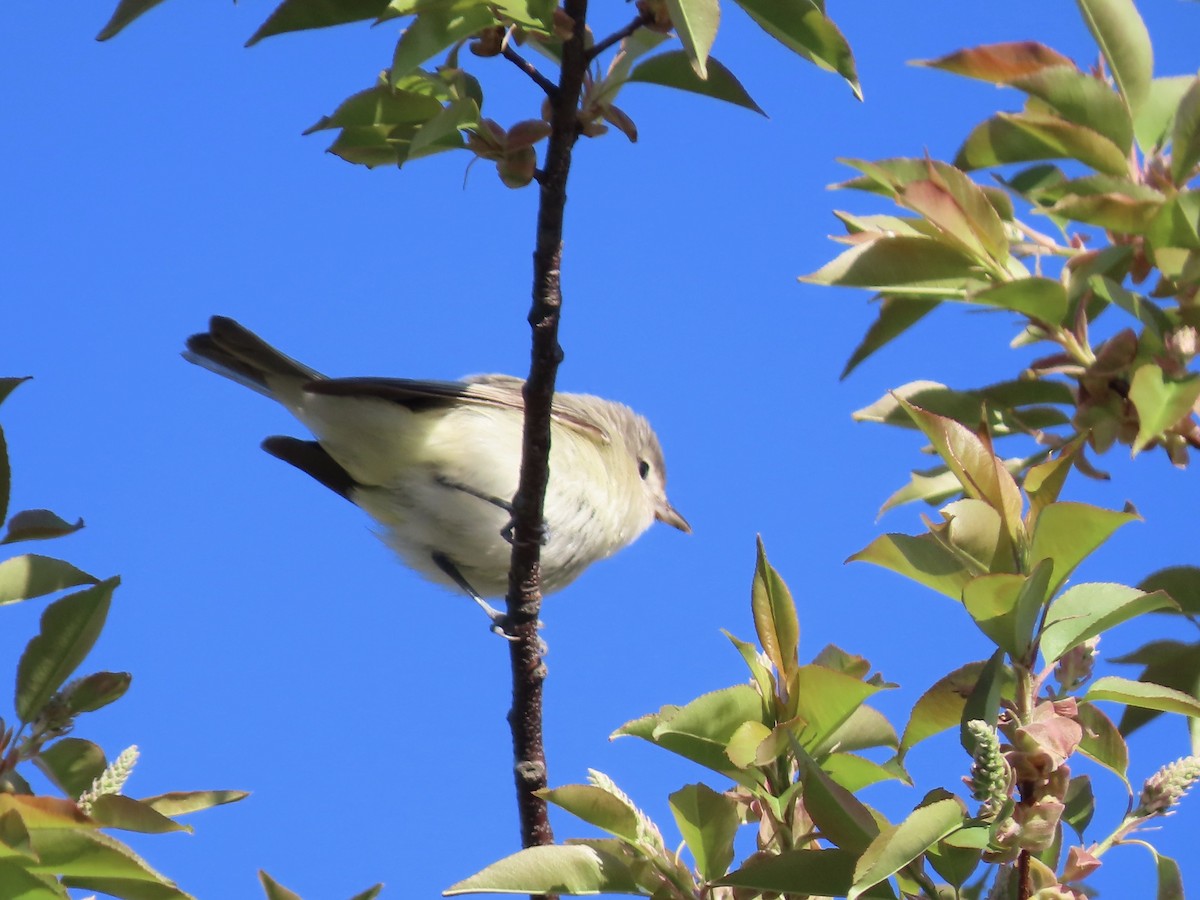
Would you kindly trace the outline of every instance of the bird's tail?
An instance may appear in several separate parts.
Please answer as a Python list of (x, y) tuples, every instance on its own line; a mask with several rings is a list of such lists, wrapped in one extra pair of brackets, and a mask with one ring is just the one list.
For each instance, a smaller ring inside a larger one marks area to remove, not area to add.
[(323, 379), (320, 373), (287, 356), (232, 319), (215, 315), (210, 320), (208, 332), (195, 334), (188, 338), (183, 356), (189, 361), (241, 384), (287, 405), (304, 384)]

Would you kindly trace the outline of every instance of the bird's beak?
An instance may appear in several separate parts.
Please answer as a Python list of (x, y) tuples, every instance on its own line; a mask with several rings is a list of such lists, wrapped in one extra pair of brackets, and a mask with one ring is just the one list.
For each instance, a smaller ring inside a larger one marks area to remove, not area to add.
[(671, 526), (685, 533), (691, 533), (691, 527), (685, 518), (668, 503), (664, 501), (656, 510), (655, 514), (655, 518), (659, 521)]

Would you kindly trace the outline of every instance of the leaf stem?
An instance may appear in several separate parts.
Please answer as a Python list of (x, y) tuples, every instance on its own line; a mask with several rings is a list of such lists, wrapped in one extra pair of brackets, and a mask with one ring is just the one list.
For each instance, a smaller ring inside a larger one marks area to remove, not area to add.
[(610, 47), (630, 36), (638, 30), (654, 21), (653, 13), (643, 13), (635, 18), (627, 25), (598, 42), (586, 51), (585, 58), (589, 63)]
[(515, 51), (506, 38), (501, 52), (504, 58), (511, 62), (539, 86), (553, 102), (560, 89), (527, 60)]

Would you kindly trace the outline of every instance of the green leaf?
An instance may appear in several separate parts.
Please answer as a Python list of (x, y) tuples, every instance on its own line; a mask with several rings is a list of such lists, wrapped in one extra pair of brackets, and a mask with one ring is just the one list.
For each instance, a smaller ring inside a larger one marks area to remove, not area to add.
[[(837, 849), (802, 849), (798, 850), (785, 850), (775, 856), (755, 855), (743, 866), (715, 883), (765, 893), (827, 897), (844, 896), (852, 883), (856, 856), (849, 851)], [(886, 892), (867, 896), (896, 897), (885, 885), (880, 885)]]
[(1054, 116), (1031, 113), (1000, 113), (973, 129), (958, 152), (954, 165), (965, 170), (975, 169), (1011, 163), (1055, 159), (1074, 159), (1098, 171), (1113, 175), (1127, 175), (1129, 164), (1122, 150), (1098, 132)]
[[(1138, 663), (1145, 666), (1138, 677), (1139, 681), (1161, 685), (1194, 697), (1200, 697), (1200, 643), (1187, 644), (1176, 641), (1161, 640), (1151, 642), (1126, 655), (1113, 658), (1113, 662), (1120, 664)], [(1159, 715), (1159, 711), (1133, 707), (1126, 707), (1120, 721), (1120, 731), (1127, 736)], [(1200, 731), (1200, 724), (1191, 722), (1193, 733)]]
[(947, 798), (919, 807), (900, 823), (882, 830), (866, 849), (856, 865), (854, 883), (846, 898), (852, 900), (863, 895), (866, 888), (883, 881), (919, 857), (949, 834), (962, 826), (965, 816), (961, 801), (955, 798)]
[(264, 890), (267, 900), (302, 900), (297, 894), (281, 885), (272, 878), (265, 870), (260, 870), (258, 874), (260, 882)]
[(105, 621), (112, 594), (121, 580), (115, 576), (92, 587), (64, 597), (47, 606), (40, 619), (40, 633), (30, 641), (21, 657), (18, 668), (15, 707), (22, 723), (32, 722), (57, 690), (78, 666), (93, 646)]
[(1147, 154), (1165, 143), (1171, 132), (1176, 112), (1182, 98), (1196, 80), (1193, 76), (1172, 76), (1154, 79), (1151, 83), (1147, 96), (1134, 120), (1135, 133), (1139, 147)]
[(1009, 668), (1005, 663), (1005, 652), (999, 648), (983, 665), (969, 695), (965, 698), (959, 723), (960, 729), (960, 743), (970, 756), (974, 754), (977, 745), (967, 729), (967, 724), (973, 720), (980, 720), (991, 725), (997, 722), (1006, 679), (1011, 681)]
[(1124, 234), (1144, 234), (1157, 219), (1165, 203), (1165, 198), (1149, 199), (1137, 199), (1126, 193), (1115, 192), (1106, 194), (1072, 195), (1064, 196), (1045, 211), (1051, 216), (1091, 225)]
[(752, 582), (751, 607), (756, 630), (761, 646), (779, 673), (787, 679), (796, 670), (798, 662), (799, 624), (794, 601), (785, 583), (767, 559), (760, 535), (757, 540), (757, 553), (755, 573)]
[(933, 506), (961, 493), (961, 487), (956, 476), (945, 466), (939, 466), (928, 470), (911, 472), (909, 483), (889, 496), (878, 511), (878, 516), (897, 506), (920, 500)]
[(959, 479), (967, 497), (983, 501), (999, 514), (1010, 539), (1016, 540), (1019, 534), (1020, 520), (1023, 502), (1016, 482), (981, 438), (960, 422), (931, 413), (899, 397), (900, 403), (931, 442), (936, 452)]
[(1048, 560), (1041, 560), (1027, 576), (1012, 574), (987, 575), (976, 579), (965, 586), (963, 594), (964, 606), (982, 632), (1015, 659), (1023, 659), (1032, 645), (1034, 628), (1039, 614), (1047, 598), (1052, 567)]
[(910, 182), (904, 186), (899, 197), (902, 204), (920, 213), (946, 233), (955, 235), (961, 246), (976, 257), (989, 257), (999, 263), (1004, 264), (1009, 256), (1008, 238), (1001, 217), (986, 193), (962, 171), (946, 165), (934, 166), (926, 164), (926, 177)]
[(72, 682), (62, 692), (62, 700), (71, 716), (97, 710), (114, 702), (124, 695), (128, 689), (132, 677), (130, 673), (97, 672)]
[(665, 707), (655, 716), (650, 716), (627, 723), (615, 732), (613, 736), (630, 735), (640, 737), (742, 783), (755, 783), (754, 775), (740, 770), (730, 762), (725, 750), (734, 734), (747, 721), (763, 722), (763, 703), (757, 691), (747, 683), (705, 694), (682, 707)]
[(865, 787), (884, 781), (899, 780), (905, 783), (911, 782), (901, 766), (893, 761), (882, 765), (855, 754), (840, 752), (835, 752), (822, 760), (822, 767), (834, 782), (849, 791), (856, 792)]
[(73, 533), (83, 528), (84, 524), (82, 518), (73, 524), (65, 521), (49, 510), (35, 509), (16, 513), (9, 520), (6, 534), (0, 540), (0, 544), (5, 544), (33, 540), (51, 539)]
[(252, 46), (264, 38), (288, 32), (328, 27), (353, 22), (377, 19), (388, 5), (388, 0), (283, 0), (246, 43), (247, 47)]
[(1066, 289), (1060, 281), (1041, 277), (1031, 277), (1002, 283), (970, 294), (966, 299), (971, 302), (1014, 311), (1035, 320), (1053, 325), (1062, 324), (1068, 312), (1068, 301)]
[(776, 687), (773, 675), (759, 658), (758, 648), (753, 644), (740, 640), (728, 632), (722, 629), (722, 633), (732, 642), (748, 667), (762, 699), (763, 721), (773, 721), (776, 717), (774, 713), (774, 707), (776, 692)]
[(105, 794), (92, 801), (90, 817), (104, 827), (119, 829), (141, 833), (154, 834), (180, 831), (193, 832), (193, 828), (178, 823), (158, 812), (143, 802), (118, 794)]
[(384, 883), (378, 883), (370, 888), (351, 897), (350, 900), (373, 900), (381, 894), (384, 887)]
[(650, 57), (636, 66), (626, 80), (630, 82), (652, 83), (719, 99), (764, 115), (764, 111), (757, 104), (730, 70), (716, 59), (709, 56), (707, 64), (707, 78), (700, 77), (693, 68), (686, 53), (682, 51), (670, 51)]
[(35, 830), (69, 830), (81, 827), (91, 828), (90, 820), (81, 812), (74, 801), (42, 796), (0, 793), (0, 818), (11, 812), (16, 813), (31, 833)]
[(860, 856), (879, 832), (880, 828), (870, 810), (850, 792), (837, 783), (807, 756), (802, 749), (797, 748), (799, 757), (804, 761), (801, 776), (805, 809), (823, 836), (838, 847)]
[(1156, 900), (1181, 900), (1184, 896), (1182, 877), (1180, 867), (1176, 860), (1155, 852), (1157, 884), (1156, 891)]
[(414, 159), (462, 146), (463, 142), (459, 131), (478, 126), (480, 122), (480, 110), (475, 100), (460, 98), (445, 106), (441, 111), (419, 127), (408, 146), (406, 159)]
[(665, 0), (672, 24), (697, 75), (701, 78), (708, 78), (707, 65), (708, 56), (716, 36), (720, 18), (720, 10), (717, 0)]
[(1058, 410), (1050, 409), (1042, 404), (1059, 405), (1073, 408), (1075, 400), (1070, 388), (1062, 382), (1042, 380), (1015, 380), (968, 391), (956, 391), (932, 381), (916, 381), (900, 386), (874, 403), (852, 414), (855, 421), (868, 421), (909, 428), (918, 427), (901, 402), (905, 401), (928, 411), (959, 422), (987, 422), (993, 435), (1000, 436), (1015, 432), (1024, 434), (1029, 427), (1049, 427), (1054, 424), (1064, 424), (1068, 419)]
[(1136, 117), (1148, 94), (1153, 74), (1153, 55), (1149, 34), (1132, 0), (1077, 0), (1082, 15), (1105, 59), (1119, 90)]
[(818, 754), (832, 750), (849, 751), (879, 747), (898, 748), (899, 740), (894, 728), (884, 715), (871, 707), (864, 705), (858, 705), (844, 722), (828, 735), (823, 746), (818, 748)]
[(790, 50), (824, 68), (837, 73), (845, 79), (858, 99), (863, 98), (850, 46), (836, 25), (825, 15), (823, 3), (812, 0), (736, 0), (739, 6), (768, 34)]
[(173, 792), (144, 798), (140, 801), (164, 815), (173, 817), (230, 803), (239, 801), (249, 796), (249, 792), (233, 790), (216, 791), (212, 790), (203, 791)]
[(1092, 702), (1108, 700), (1139, 708), (1179, 713), (1191, 717), (1200, 716), (1200, 700), (1178, 691), (1158, 685), (1141, 682), (1113, 676), (1105, 676), (1092, 683), (1082, 699)]
[[(1140, 589), (1147, 591), (1161, 590), (1170, 595), (1179, 605), (1181, 612), (1191, 615), (1200, 615), (1200, 567), (1190, 566), (1175, 566), (1160, 570), (1152, 574), (1136, 586)], [(1165, 612), (1175, 612), (1169, 609)]]
[(915, 537), (897, 533), (879, 536), (865, 548), (850, 556), (847, 561), (861, 561), (871, 563), (898, 573), (958, 601), (965, 586), (976, 574), (967, 564), (930, 533)]
[(150, 9), (158, 5), (163, 0), (121, 0), (110, 19), (97, 36), (97, 41), (105, 41), (116, 35), (134, 20)]
[(29, 836), (29, 831), (20, 815), (16, 810), (11, 809), (0, 816), (0, 857), (17, 855), (30, 859), (35, 859)]
[(903, 333), (939, 305), (939, 301), (885, 296), (881, 300), (878, 316), (868, 329), (864, 337), (851, 355), (839, 377), (844, 379), (862, 362), (879, 349)]
[(684, 840), (692, 854), (701, 877), (705, 882), (724, 876), (732, 862), (734, 855), (733, 839), (741, 822), (737, 804), (730, 797), (716, 792), (702, 784), (690, 784), (669, 795), (670, 808)]
[(1147, 229), (1146, 237), (1156, 251), (1162, 251), (1168, 248), (1183, 248), (1191, 250), (1200, 248), (1200, 191), (1182, 191), (1163, 204), (1157, 216)]
[(1029, 469), (1024, 478), (1024, 489), (1030, 501), (1030, 507), (1026, 517), (1026, 529), (1031, 530), (1036, 528), (1037, 520), (1044, 509), (1057, 501), (1066, 479), (1087, 437), (1081, 434), (1061, 449), (1057, 456)]
[(496, 18), (486, 5), (456, 5), (432, 6), (421, 10), (401, 36), (396, 46), (389, 77), (390, 86), (397, 87), (403, 78), (411, 73), (427, 60), (456, 43), (484, 29), (497, 24)]
[(0, 429), (0, 525), (6, 520), (11, 488), (11, 469), (8, 455), (7, 444), (2, 427)]
[(963, 295), (977, 279), (977, 261), (957, 248), (939, 240), (907, 236), (874, 238), (850, 248), (812, 274), (798, 278), (803, 283), (869, 288), (888, 294), (900, 294), (902, 288), (923, 289), (912, 292), (919, 296), (947, 296), (954, 293)]
[(622, 40), (616, 53), (611, 60), (604, 78), (596, 82), (589, 95), (597, 105), (611, 104), (629, 79), (634, 62), (659, 46), (669, 39), (667, 35), (642, 28)]
[[(452, 100), (448, 86), (435, 76), (417, 73), (403, 80), (409, 89), (392, 89), (383, 84), (356, 94), (344, 101), (331, 116), (324, 117), (303, 133), (310, 134), (321, 130), (342, 129), (329, 151), (348, 161), (372, 167), (386, 164), (399, 165), (409, 159), (411, 144), (425, 126), (441, 119), (444, 113), (442, 99)], [(420, 149), (423, 154), (462, 147), (462, 137), (456, 133)]]
[(188, 897), (171, 882), (153, 869), (124, 844), (100, 832), (88, 829), (45, 828), (30, 830), (31, 841), (40, 861), (32, 870), (61, 875), (65, 886), (136, 898), (149, 897), (182, 899)]
[(914, 705), (900, 741), (900, 757), (904, 756), (913, 746), (930, 737), (960, 725), (967, 698), (973, 691), (986, 663), (981, 661), (969, 663), (943, 676), (922, 695)]
[(91, 788), (93, 781), (103, 773), (107, 765), (104, 753), (95, 743), (77, 738), (65, 737), (44, 749), (34, 759), (35, 764), (67, 796), (76, 798)]
[(1160, 337), (1170, 330), (1171, 324), (1167, 316), (1157, 304), (1139, 294), (1133, 293), (1107, 277), (1097, 275), (1087, 280), (1095, 295), (1127, 312), (1148, 329), (1150, 333)]
[(1039, 643), (1047, 665), (1057, 663), (1069, 650), (1118, 625), (1144, 613), (1176, 605), (1168, 595), (1161, 592), (1147, 593), (1119, 584), (1090, 583), (1073, 586), (1065, 591), (1050, 604)]
[(1131, 381), (1128, 396), (1138, 412), (1139, 420), (1138, 434), (1132, 448), (1134, 456), (1182, 420), (1190, 417), (1195, 403), (1200, 397), (1200, 374), (1192, 374), (1185, 378), (1167, 381), (1161, 368), (1152, 362), (1136, 368)]
[(1175, 114), (1172, 133), (1171, 169), (1174, 183), (1181, 186), (1187, 183), (1200, 160), (1200, 77), (1193, 80), (1189, 88), (1180, 100)]
[(566, 810), (582, 820), (629, 842), (637, 842), (639, 835), (638, 813), (628, 802), (597, 786), (584, 784), (573, 784), (550, 789), (535, 791), (537, 795)]
[(1071, 60), (1046, 45), (1031, 41), (1024, 41), (982, 45), (958, 51), (936, 59), (915, 61), (915, 65), (926, 66), (997, 84), (1011, 84), (1014, 80), (1048, 68), (1074, 65)]
[(1083, 737), (1078, 749), (1080, 753), (1117, 775), (1125, 785), (1126, 789), (1132, 791), (1128, 779), (1128, 747), (1116, 725), (1095, 705), (1086, 702), (1078, 704), (1078, 715), (1077, 720), (1083, 728)]
[(0, 857), (0, 895), (13, 900), (69, 900), (69, 895), (53, 878), (40, 878), (19, 863)]
[(24, 382), (31, 380), (29, 375), (24, 377), (0, 377), (0, 403), (3, 403), (14, 390)]
[(1035, 527), (1028, 556), (1032, 560), (1050, 559), (1055, 564), (1049, 594), (1057, 593), (1075, 568), (1111, 536), (1120, 527), (1139, 518), (1136, 514), (1103, 509), (1085, 504), (1065, 501), (1051, 504), (1041, 511)]
[(881, 690), (878, 686), (819, 665), (805, 665), (795, 670), (789, 682), (790, 702), (793, 714), (804, 723), (798, 734), (799, 743), (810, 753), (815, 753), (853, 714), (869, 697)]
[(0, 605), (42, 596), (71, 587), (97, 583), (98, 579), (62, 560), (33, 554), (27, 554), (0, 561)]
[(1062, 818), (1076, 833), (1080, 841), (1083, 841), (1084, 833), (1094, 814), (1095, 804), (1091, 781), (1089, 775), (1080, 775), (1071, 778), (1063, 801), (1065, 806)]
[(764, 766), (774, 761), (784, 749), (789, 732), (786, 723), (773, 729), (757, 721), (746, 721), (735, 731), (726, 747), (726, 757), (739, 769), (748, 769), (754, 766)]
[(1129, 153), (1133, 140), (1133, 126), (1128, 106), (1101, 79), (1080, 71), (1073, 64), (1051, 68), (1047, 68), (1012, 81), (1014, 87), (1046, 103), (1067, 121), (1084, 126), (1104, 136), (1125, 153)]
[(613, 893), (643, 893), (624, 859), (591, 846), (577, 845), (529, 847), (488, 866), (476, 874), (453, 885), (442, 893), (450, 896), (471, 893), (577, 894)]
[[(937, 874), (952, 886), (961, 888), (977, 868), (981, 858), (983, 847), (987, 847), (987, 830), (976, 826), (958, 830), (927, 851), (926, 859)], [(977, 836), (975, 832), (984, 832)], [(972, 846), (979, 843), (983, 846)]]

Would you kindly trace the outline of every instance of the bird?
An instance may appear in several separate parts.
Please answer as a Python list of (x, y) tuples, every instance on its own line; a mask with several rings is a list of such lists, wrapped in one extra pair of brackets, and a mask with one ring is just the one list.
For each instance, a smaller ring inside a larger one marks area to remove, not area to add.
[[(231, 318), (213, 315), (207, 331), (189, 336), (183, 358), (277, 401), (311, 432), (313, 440), (273, 435), (261, 447), (362, 509), (383, 528), (381, 536), (407, 566), (433, 582), (463, 591), (483, 607), (496, 626), (504, 617), (485, 601), (507, 594), (511, 547), (512, 501), (518, 486), (524, 416), (523, 379), (497, 374), (471, 376), (455, 382), (373, 377), (329, 378), (289, 357)], [(550, 471), (544, 507), (545, 528), (540, 567), (542, 593), (561, 591), (591, 565), (632, 543), (656, 520), (689, 534), (691, 526), (667, 499), (665, 462), (659, 441), (647, 420), (623, 404), (584, 394), (556, 393), (552, 402)]]

